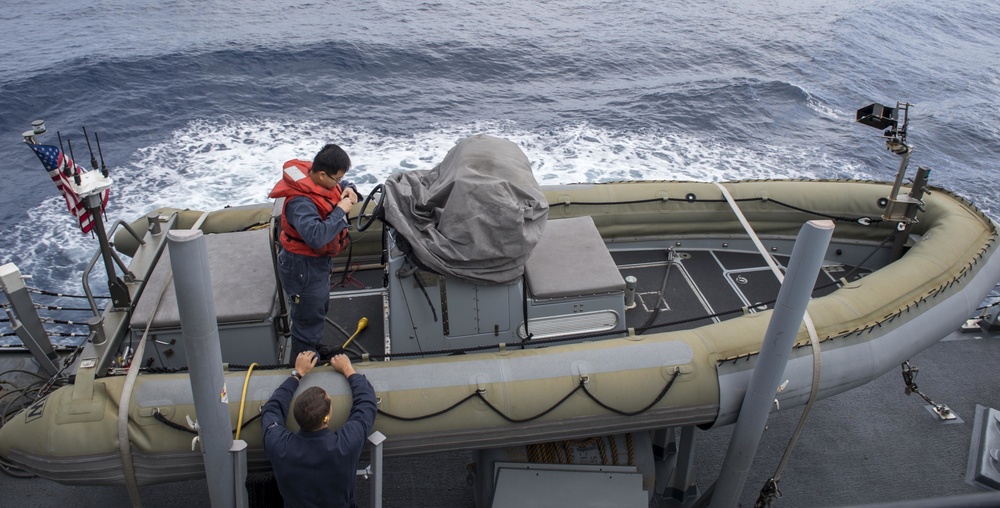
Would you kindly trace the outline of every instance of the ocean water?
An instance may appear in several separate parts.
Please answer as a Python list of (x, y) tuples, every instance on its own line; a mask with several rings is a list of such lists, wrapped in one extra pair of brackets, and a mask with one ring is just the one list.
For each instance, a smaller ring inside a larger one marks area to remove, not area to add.
[[(870, 103), (912, 102), (908, 141), (916, 147), (910, 165), (933, 168), (931, 181), (968, 198), (993, 217), (1000, 215), (1000, 190), (995, 183), (1000, 155), (1000, 4), (989, 1), (872, 2), (859, 0), (722, 2), (550, 1), (246, 1), (42, 0), (7, 3), (0, 13), (0, 161), (0, 263), (15, 262), (34, 287), (80, 295), (81, 270), (96, 250), (96, 239), (80, 233), (34, 154), (19, 141), (34, 119), (44, 119), (50, 131), (42, 140), (55, 143), (55, 131), (72, 140), (77, 161), (88, 161), (81, 126), (100, 135), (103, 154), (114, 179), (107, 219), (132, 221), (160, 205), (204, 209), (263, 202), (285, 159), (311, 156), (327, 141), (344, 145), (355, 163), (350, 176), (365, 192), (395, 171), (432, 168), (458, 139), (480, 132), (509, 138), (522, 146), (541, 184), (643, 179), (726, 180), (746, 178), (856, 178), (892, 180), (900, 160), (885, 150), (879, 131), (854, 123), (855, 110)], [(101, 265), (91, 285), (104, 288)], [(7, 322), (0, 322), (0, 334), (10, 334)]]

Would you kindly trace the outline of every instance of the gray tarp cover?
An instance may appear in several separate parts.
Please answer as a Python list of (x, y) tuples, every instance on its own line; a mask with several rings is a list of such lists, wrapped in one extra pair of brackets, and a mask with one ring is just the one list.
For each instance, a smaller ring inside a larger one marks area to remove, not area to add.
[(418, 259), (424, 266), (442, 274), (448, 274), (477, 283), (493, 284), (513, 282), (523, 274), (524, 265), (544, 230), (548, 209), (547, 202), (533, 175), (528, 158), (516, 144), (508, 140), (481, 134), (462, 139), (434, 169), (404, 172), (391, 175), (385, 185), (385, 218), (409, 243)]

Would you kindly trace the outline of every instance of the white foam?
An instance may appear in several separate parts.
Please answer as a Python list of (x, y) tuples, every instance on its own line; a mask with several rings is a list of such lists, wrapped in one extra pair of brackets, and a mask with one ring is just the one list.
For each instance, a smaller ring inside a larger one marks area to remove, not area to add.
[[(133, 161), (111, 169), (116, 183), (112, 190), (109, 220), (132, 221), (158, 207), (167, 206), (203, 210), (265, 202), (284, 161), (295, 157), (309, 159), (327, 142), (338, 142), (349, 152), (354, 166), (348, 176), (365, 193), (396, 171), (433, 168), (458, 140), (471, 134), (486, 133), (511, 139), (525, 151), (541, 184), (555, 184), (643, 179), (717, 181), (756, 178), (866, 177), (864, 170), (817, 147), (790, 145), (731, 146), (723, 139), (702, 139), (680, 133), (642, 133), (607, 130), (584, 123), (560, 126), (544, 131), (529, 131), (511, 122), (482, 122), (453, 126), (442, 126), (415, 134), (395, 137), (367, 129), (323, 123), (257, 119), (196, 121), (158, 144), (137, 150)], [(12, 247), (24, 272), (34, 272), (40, 284), (66, 291), (79, 291), (79, 273), (96, 250), (96, 241), (79, 233), (58, 197), (52, 197), (28, 212), (33, 220), (16, 228)], [(94, 278), (103, 279), (103, 264), (97, 263)], [(76, 275), (49, 278), (70, 269)]]

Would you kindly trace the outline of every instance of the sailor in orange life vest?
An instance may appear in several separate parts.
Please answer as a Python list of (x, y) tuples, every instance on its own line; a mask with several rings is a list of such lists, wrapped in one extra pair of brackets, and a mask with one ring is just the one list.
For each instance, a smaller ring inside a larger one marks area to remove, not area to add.
[(348, 246), (348, 213), (359, 198), (356, 187), (342, 179), (352, 164), (348, 155), (339, 145), (327, 144), (317, 153), (312, 162), (294, 159), (284, 163), (282, 178), (271, 191), (269, 198), (286, 198), (282, 210), (280, 242), (283, 248), (278, 256), (278, 276), (290, 303), (291, 332), (292, 338), (290, 358), (294, 360), (301, 352), (311, 350), (325, 357), (330, 351), (320, 346), (328, 310), (332, 258)]

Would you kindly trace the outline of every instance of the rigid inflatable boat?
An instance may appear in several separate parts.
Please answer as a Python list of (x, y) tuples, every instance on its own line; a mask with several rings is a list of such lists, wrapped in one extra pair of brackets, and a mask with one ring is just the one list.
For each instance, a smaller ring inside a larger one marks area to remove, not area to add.
[[(480, 135), (461, 142), (435, 170), (393, 176), (354, 210), (361, 227), (351, 232), (353, 247), (336, 260), (325, 343), (344, 348), (376, 389), (379, 406), (375, 429), (385, 435), (385, 454), (402, 455), (461, 449), (484, 449), (636, 433), (676, 426), (717, 427), (735, 423), (781, 286), (774, 271), (786, 269), (797, 232), (809, 220), (830, 220), (836, 225), (807, 310), (811, 326), (801, 326), (777, 398), (781, 411), (855, 388), (880, 376), (960, 327), (1000, 279), (996, 224), (963, 198), (926, 184), (924, 172), (911, 186), (898, 182), (786, 180), (720, 182), (640, 181), (533, 187), (533, 177), (487, 178), (503, 168), (521, 168), (528, 161), (511, 142)], [(28, 471), (67, 484), (123, 484), (129, 474), (143, 485), (205, 476), (193, 423), (197, 421), (177, 303), (166, 246), (169, 231), (196, 228), (204, 232), (225, 372), (220, 401), (228, 406), (234, 432), (248, 444), (248, 469), (269, 469), (261, 444), (258, 410), (287, 376), (287, 314), (274, 268), (277, 203), (204, 212), (163, 208), (112, 233), (114, 248), (132, 259), (120, 281), (128, 291), (124, 301), (113, 301), (91, 321), (92, 337), (73, 364), (73, 384), (59, 388), (0, 427), (0, 457)], [(345, 420), (350, 403), (349, 385), (329, 367), (317, 367), (299, 387), (322, 386), (334, 399), (333, 427)], [(443, 187), (470, 206), (456, 211), (440, 200)], [(445, 172), (455, 168), (474, 173), (472, 180)], [(812, 386), (816, 363), (822, 365), (818, 386)], [(495, 219), (511, 212), (516, 226)]]

